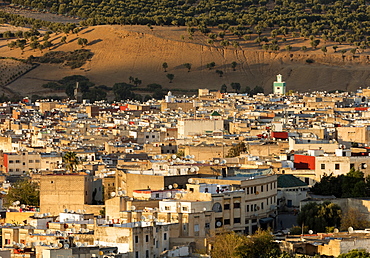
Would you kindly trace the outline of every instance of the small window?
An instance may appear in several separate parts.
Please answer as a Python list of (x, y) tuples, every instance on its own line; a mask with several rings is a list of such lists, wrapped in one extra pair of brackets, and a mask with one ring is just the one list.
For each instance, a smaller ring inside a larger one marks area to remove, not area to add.
[(33, 160), (29, 160), (29, 163), (33, 163), (34, 161)]
[(9, 160), (9, 163), (14, 163), (14, 161), (13, 160)]
[(321, 164), (321, 169), (325, 169), (325, 164)]
[(51, 184), (55, 183), (53, 182), (55, 181), (50, 181)]
[(40, 163), (40, 160), (35, 160), (35, 163)]
[(20, 160), (16, 160), (16, 163), (20, 163)]
[(149, 138), (149, 135), (146, 135), (146, 138)]
[(249, 205), (246, 205), (246, 212), (249, 212)]
[(188, 207), (182, 207), (183, 212), (184, 211), (188, 211)]
[(146, 258), (149, 258), (149, 250), (146, 250)]
[(138, 243), (139, 241), (139, 237), (137, 236), (135, 236), (135, 243)]
[(163, 238), (163, 240), (167, 240), (167, 233), (164, 233)]
[(241, 219), (239, 218), (234, 218), (234, 224), (240, 224), (241, 223)]
[(155, 135), (152, 135), (152, 138), (155, 138)]
[(241, 203), (237, 202), (235, 203), (234, 204), (234, 209), (239, 209), (240, 208), (240, 204)]
[(224, 225), (230, 225), (230, 219), (224, 219)]
[(230, 210), (230, 204), (224, 204), (224, 210)]
[(165, 210), (170, 210), (170, 206), (165, 206)]
[(335, 170), (339, 170), (340, 168), (340, 164), (336, 163), (335, 166)]
[(146, 235), (145, 238), (146, 242), (149, 242), (149, 235)]
[(262, 184), (261, 186), (261, 192), (265, 191), (264, 190), (264, 186)]
[(137, 250), (135, 253), (135, 258), (139, 258), (139, 252)]

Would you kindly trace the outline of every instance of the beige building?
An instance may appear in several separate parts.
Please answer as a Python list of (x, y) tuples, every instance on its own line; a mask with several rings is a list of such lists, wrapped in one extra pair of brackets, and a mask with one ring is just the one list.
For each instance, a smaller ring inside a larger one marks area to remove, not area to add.
[[(102, 183), (101, 179), (97, 180), (94, 180), (93, 176), (83, 173), (81, 174), (48, 175), (42, 175), (40, 181), (40, 212), (45, 213), (58, 214), (66, 209), (69, 210), (89, 210), (94, 207), (89, 207), (102, 201)], [(101, 209), (100, 205), (96, 205), (97, 209)]]
[(217, 118), (207, 119), (185, 119), (179, 120), (177, 126), (178, 130), (178, 134), (177, 138), (182, 139), (189, 137), (193, 137), (203, 135), (207, 132), (222, 131), (224, 130), (224, 120), (219, 117), (215, 117)]

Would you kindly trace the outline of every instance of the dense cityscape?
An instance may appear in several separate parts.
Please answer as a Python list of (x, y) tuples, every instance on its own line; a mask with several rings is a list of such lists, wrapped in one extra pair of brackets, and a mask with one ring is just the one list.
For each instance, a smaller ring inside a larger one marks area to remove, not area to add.
[[(2, 257), (233, 257), (293, 257), (297, 255), (335, 257), (349, 252), (354, 249), (370, 249), (368, 234), (370, 183), (369, 115), (368, 104), (370, 89), (360, 89), (353, 93), (343, 92), (317, 92), (307, 93), (287, 92), (282, 76), (278, 75), (273, 85), (273, 93), (268, 95), (259, 94), (252, 96), (199, 89), (197, 96), (175, 96), (170, 92), (161, 100), (109, 102), (103, 101), (91, 103), (75, 91), (75, 99), (65, 101), (43, 100), (32, 102), (27, 97), (18, 103), (2, 103), (1, 108), (1, 185)], [(257, 248), (258, 241), (265, 241), (266, 250)]]

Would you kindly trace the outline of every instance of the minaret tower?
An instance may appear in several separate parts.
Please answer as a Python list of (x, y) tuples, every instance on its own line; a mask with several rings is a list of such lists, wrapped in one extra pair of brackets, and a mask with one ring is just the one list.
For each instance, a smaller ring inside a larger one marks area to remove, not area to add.
[(273, 84), (273, 93), (279, 95), (284, 95), (286, 92), (286, 83), (282, 81), (282, 76), (283, 75), (279, 74), (277, 76), (277, 82), (276, 80)]

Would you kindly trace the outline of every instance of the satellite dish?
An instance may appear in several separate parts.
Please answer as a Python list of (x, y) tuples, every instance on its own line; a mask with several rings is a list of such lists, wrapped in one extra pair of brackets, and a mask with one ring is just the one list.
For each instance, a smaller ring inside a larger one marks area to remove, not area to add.
[(175, 154), (171, 156), (173, 158), (171, 159), (176, 159), (177, 156)]
[(195, 168), (191, 167), (190, 170), (190, 172), (193, 172), (191, 173), (195, 172)]
[(219, 160), (214, 160), (214, 163), (217, 164), (219, 163)]
[(354, 231), (353, 227), (349, 227), (348, 230), (349, 233), (353, 233)]
[(308, 232), (309, 234), (313, 234), (313, 230), (309, 230)]
[(69, 248), (69, 244), (64, 244), (64, 248), (67, 249)]
[(191, 178), (189, 178), (188, 181), (189, 184), (192, 184), (194, 180)]
[(170, 198), (172, 196), (170, 192), (167, 192), (166, 195), (167, 198)]
[(24, 249), (25, 247), (26, 246), (22, 243), (20, 243), (19, 246), (20, 249)]
[(199, 167), (196, 167), (194, 168), (197, 173), (199, 171)]
[(82, 243), (81, 242), (77, 242), (76, 245), (77, 247), (81, 247)]
[(172, 189), (173, 187), (174, 186), (170, 185), (169, 184), (168, 189)]
[(199, 183), (199, 180), (195, 180), (195, 184), (198, 185), (199, 185), (200, 181)]
[(118, 191), (118, 196), (122, 196), (123, 194), (123, 192), (122, 191)]
[(174, 189), (178, 188), (178, 184), (176, 183), (174, 183), (173, 186)]
[(339, 229), (337, 228), (335, 228), (333, 232), (335, 233), (339, 233)]
[(111, 197), (115, 197), (116, 195), (116, 193), (114, 192), (112, 192), (110, 193)]
[(20, 204), (20, 201), (16, 201), (15, 204), (18, 205)]
[(131, 211), (132, 209), (133, 211), (137, 209), (136, 208), (133, 204), (131, 207)]
[(204, 206), (203, 211), (206, 211), (208, 209), (205, 207)]

